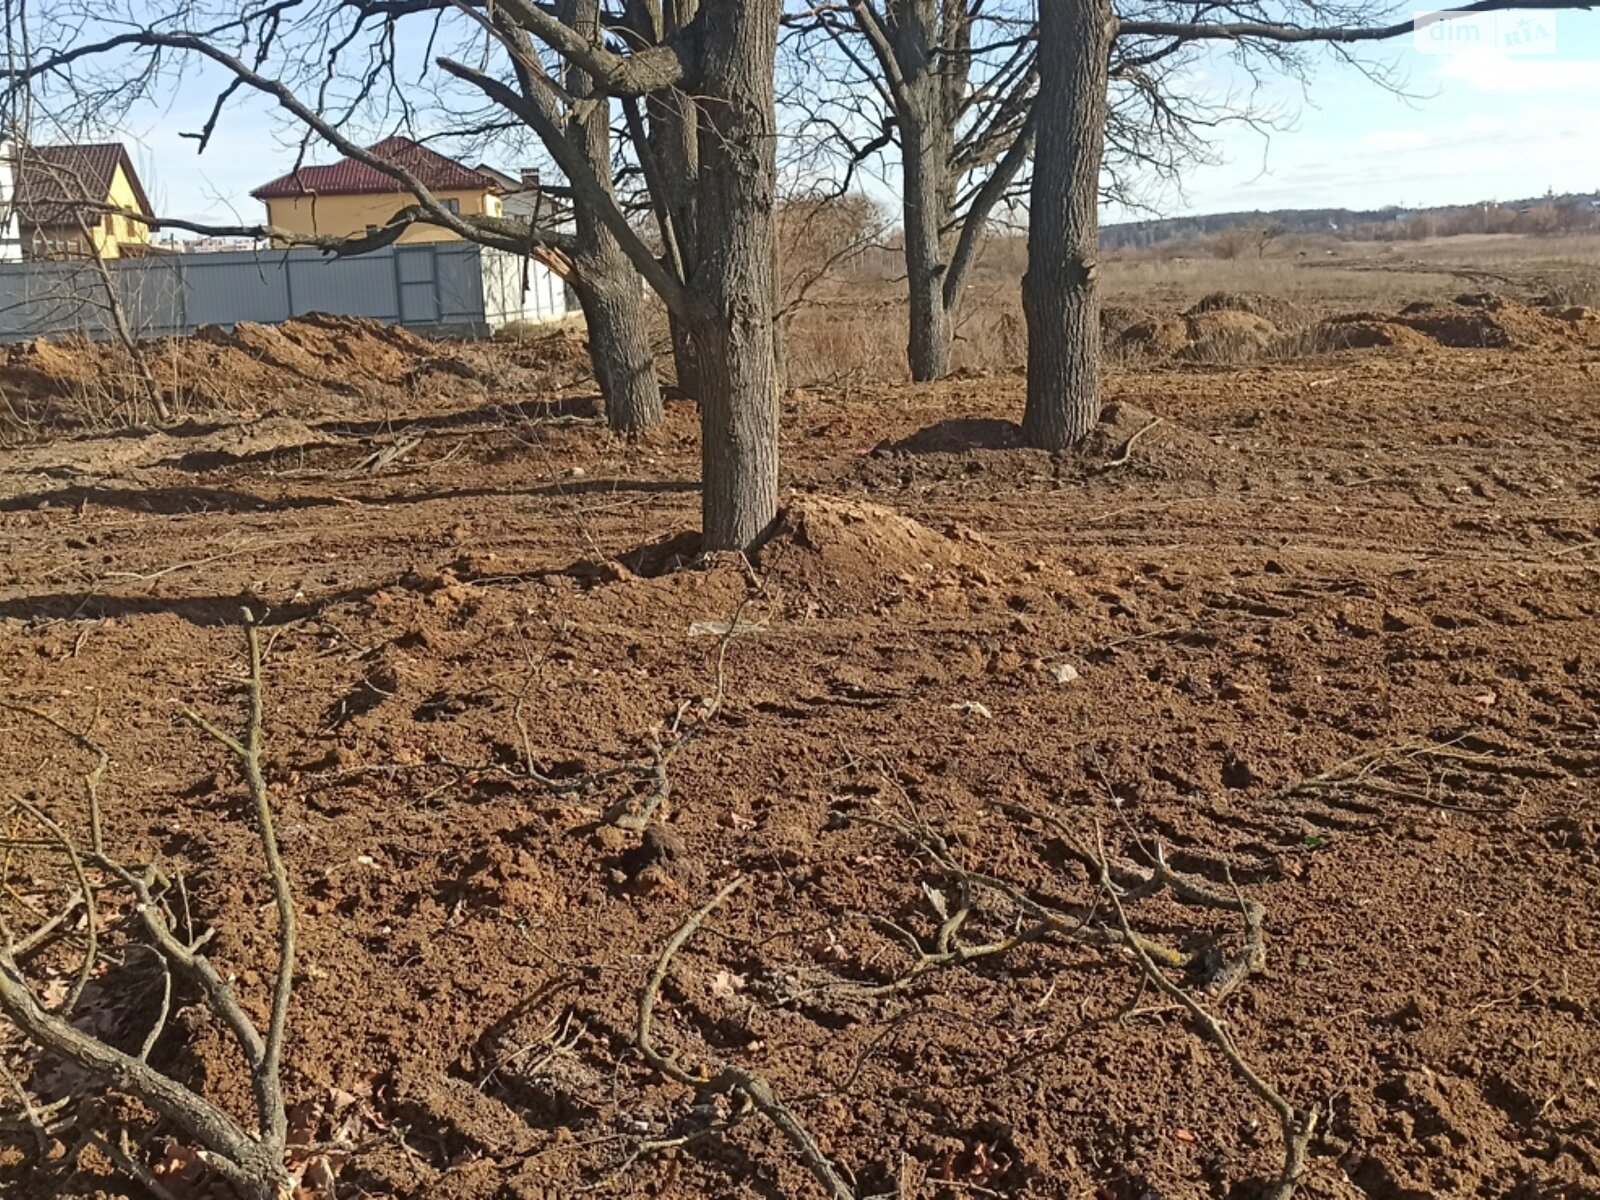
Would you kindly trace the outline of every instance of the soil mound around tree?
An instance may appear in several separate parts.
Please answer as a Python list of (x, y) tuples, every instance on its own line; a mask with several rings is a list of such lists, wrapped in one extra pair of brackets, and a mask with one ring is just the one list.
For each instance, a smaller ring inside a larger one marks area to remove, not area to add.
[(874, 448), (873, 455), (902, 455), (957, 454), (972, 450), (1010, 450), (1023, 448), (1025, 444), (1020, 426), (1011, 421), (981, 418), (959, 418), (937, 423), (899, 440), (885, 441)]
[(1104, 407), (1099, 421), (1075, 456), (1085, 474), (1092, 475), (1111, 470), (1126, 470), (1157, 477), (1203, 474), (1231, 459), (1228, 451), (1202, 433), (1128, 402), (1111, 402)]
[(889, 508), (864, 502), (798, 496), (781, 510), (772, 533), (759, 552), (757, 564), (764, 575), (787, 586), (823, 591), (855, 588), (893, 578), (905, 579), (994, 562), (996, 550), (969, 530), (955, 524), (937, 531)]

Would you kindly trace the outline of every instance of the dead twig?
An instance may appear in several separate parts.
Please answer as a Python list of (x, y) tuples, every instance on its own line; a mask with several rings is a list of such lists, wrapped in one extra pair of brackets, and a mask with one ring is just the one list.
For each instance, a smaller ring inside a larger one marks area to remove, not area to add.
[(690, 915), (667, 941), (640, 996), (635, 1043), (647, 1063), (664, 1076), (702, 1093), (727, 1094), (738, 1100), (739, 1107), (759, 1112), (779, 1129), (832, 1200), (857, 1200), (856, 1193), (794, 1113), (779, 1099), (769, 1083), (760, 1076), (733, 1066), (723, 1066), (715, 1076), (689, 1073), (673, 1056), (656, 1047), (653, 1031), (654, 1011), (664, 980), (678, 951), (703, 925), (708, 916), (743, 884), (743, 876), (732, 879), (717, 894)]
[[(286, 1200), (293, 1188), (285, 1160), (288, 1130), (279, 1069), (291, 995), (295, 940), (295, 914), (286, 871), (278, 850), (268, 789), (262, 769), (263, 688), (260, 645), (254, 620), (244, 613), (249, 666), (247, 724), (243, 738), (236, 738), (186, 708), (185, 717), (233, 753), (254, 804), (261, 849), (277, 905), (279, 967), (265, 1037), (247, 1016), (231, 986), (201, 951), (210, 935), (186, 942), (177, 936), (162, 896), (168, 884), (156, 867), (131, 868), (99, 850), (78, 851), (61, 825), (42, 819), (52, 838), (42, 848), (63, 850), (74, 859), (86, 911), (94, 911), (94, 896), (85, 867), (104, 873), (133, 893), (138, 921), (168, 975), (160, 1015), (135, 1057), (71, 1025), (63, 1015), (44, 1010), (17, 963), (17, 948), (37, 942), (37, 931), (18, 942), (7, 934), (0, 946), (0, 1010), (29, 1041), (75, 1064), (116, 1091), (135, 1097), (196, 1144), (205, 1163), (246, 1200)], [(257, 1131), (247, 1134), (224, 1109), (148, 1065), (148, 1056), (166, 1023), (174, 971), (196, 987), (240, 1047), (248, 1066), (257, 1117)], [(119, 1167), (151, 1191), (152, 1175), (140, 1163), (123, 1132), (115, 1145), (96, 1134)], [(45, 816), (32, 805), (35, 821)]]
[[(1225, 1025), (1182, 989), (1171, 983), (1139, 945), (1129, 940), (1136, 959), (1145, 978), (1160, 991), (1185, 1009), (1205, 1038), (1213, 1043), (1247, 1087), (1277, 1114), (1284, 1144), (1284, 1162), (1278, 1178), (1266, 1193), (1267, 1200), (1291, 1200), (1303, 1172), (1310, 1140), (1316, 1129), (1316, 1113), (1312, 1110), (1297, 1112), (1277, 1091), (1267, 1084), (1243, 1056)], [(1096, 836), (1101, 866), (1100, 883), (1115, 912), (1119, 926), (1125, 934), (1131, 934), (1128, 918), (1106, 862), (1103, 840), (1097, 828)]]
[(1109, 470), (1125, 465), (1130, 461), (1133, 449), (1141, 438), (1163, 423), (1163, 417), (1156, 416), (1147, 424), (1131, 435), (1125, 443), (1118, 457), (1105, 462), (1104, 469)]

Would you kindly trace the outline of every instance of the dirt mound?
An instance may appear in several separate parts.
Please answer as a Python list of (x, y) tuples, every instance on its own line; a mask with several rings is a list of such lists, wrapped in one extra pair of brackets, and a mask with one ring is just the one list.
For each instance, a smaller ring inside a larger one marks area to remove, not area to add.
[(874, 455), (963, 453), (972, 450), (1007, 450), (1023, 448), (1025, 444), (1020, 426), (1011, 421), (980, 418), (958, 418), (939, 422), (902, 439), (882, 442), (873, 451)]
[(1431, 338), (1440, 345), (1453, 348), (1499, 348), (1518, 349), (1541, 346), (1559, 346), (1589, 339), (1583, 316), (1569, 317), (1565, 311), (1554, 314), (1547, 308), (1539, 308), (1490, 293), (1471, 293), (1458, 296), (1450, 304), (1421, 301), (1408, 305), (1393, 319)]
[(1406, 306), (1396, 318), (1396, 322), (1422, 333), (1441, 346), (1456, 348), (1510, 348), (1513, 342), (1510, 332), (1491, 308), (1469, 307), (1457, 304), (1446, 305), (1427, 301), (1420, 301)]
[(237, 351), (279, 372), (332, 387), (350, 387), (365, 379), (396, 383), (414, 369), (418, 361), (442, 356), (438, 346), (406, 330), (368, 319), (316, 313), (273, 326), (240, 321), (230, 332), (210, 325), (197, 332), (196, 340)]
[(889, 508), (863, 502), (835, 500), (809, 496), (794, 498), (780, 513), (772, 534), (759, 553), (758, 566), (764, 575), (787, 588), (802, 590), (824, 599), (859, 600), (880, 595), (886, 582), (907, 585), (932, 582), (960, 568), (977, 569), (996, 564), (998, 552), (972, 532), (956, 524), (937, 531)]
[(1134, 307), (1115, 305), (1103, 305), (1100, 310), (1099, 321), (1103, 341), (1106, 346), (1115, 346), (1132, 327), (1153, 321), (1155, 317), (1149, 311)]
[(1487, 292), (1462, 294), (1449, 301), (1415, 300), (1393, 315), (1363, 311), (1332, 315), (1312, 328), (1317, 349), (1358, 349), (1395, 347), (1418, 350), (1431, 346), (1467, 349), (1519, 349), (1593, 344), (1600, 332), (1600, 325), (1584, 307), (1537, 307)]
[(1245, 306), (1276, 308), (1286, 313), (1290, 329), (1302, 328), (1303, 314), (1288, 312), (1293, 306), (1270, 297), (1213, 293), (1181, 316), (1146, 316), (1127, 325), (1107, 346), (1129, 358), (1176, 358), (1183, 361), (1207, 363), (1237, 363), (1257, 358), (1282, 338), (1283, 328), (1272, 318)]
[(1195, 303), (1184, 315), (1190, 317), (1213, 312), (1233, 312), (1253, 314), (1266, 320), (1280, 329), (1290, 330), (1304, 327), (1312, 323), (1312, 314), (1307, 308), (1292, 301), (1262, 293), (1217, 291), (1208, 294)]
[(1189, 331), (1185, 320), (1169, 317), (1153, 317), (1134, 323), (1125, 329), (1117, 340), (1116, 347), (1124, 354), (1136, 356), (1170, 356), (1182, 351), (1189, 343)]
[(1377, 314), (1365, 313), (1351, 313), (1329, 318), (1319, 323), (1312, 330), (1312, 341), (1316, 348), (1330, 350), (1396, 347), (1410, 349), (1423, 349), (1433, 344), (1427, 336), (1412, 328)]
[(1558, 320), (1568, 324), (1579, 324), (1600, 322), (1600, 310), (1582, 305), (1542, 305), (1539, 310), (1542, 315), (1553, 320)]
[[(310, 313), (276, 326), (242, 322), (230, 330), (206, 325), (190, 337), (153, 339), (142, 343), (142, 355), (166, 404), (177, 413), (231, 412), (246, 416), (260, 411), (265, 397), (275, 405), (290, 395), (360, 397), (396, 389), (410, 391), (425, 377), (432, 388), (451, 379), (480, 384), (482, 374), (461, 359), (455, 348), (370, 319)], [(121, 346), (67, 335), (11, 346), (0, 360), (0, 406), (5, 426), (17, 425), (17, 433), (134, 424), (153, 420), (146, 386), (128, 352)]]
[(1232, 363), (1251, 360), (1257, 357), (1279, 338), (1279, 330), (1271, 321), (1254, 313), (1232, 309), (1213, 309), (1190, 314), (1184, 318), (1188, 342), (1177, 354), (1184, 361), (1216, 363)]
[(1086, 474), (1090, 476), (1114, 469), (1161, 477), (1188, 473), (1214, 465), (1228, 458), (1227, 451), (1202, 433), (1130, 403), (1113, 401), (1104, 407), (1100, 420), (1076, 456)]

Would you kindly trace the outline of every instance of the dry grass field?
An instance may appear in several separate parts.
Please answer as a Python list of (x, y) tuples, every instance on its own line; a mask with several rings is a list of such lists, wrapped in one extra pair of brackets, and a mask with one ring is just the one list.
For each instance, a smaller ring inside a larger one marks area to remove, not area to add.
[[(952, 380), (903, 384), (900, 317), (888, 268), (830, 281), (796, 318), (782, 425), (784, 516), (755, 559), (694, 561), (698, 419), (684, 400), (647, 439), (618, 441), (598, 421), (579, 330), (466, 346), (333, 319), (163, 346), (154, 355), (190, 420), (159, 432), (133, 424), (113, 354), (84, 345), (15, 347), (0, 366), (0, 699), (50, 716), (106, 751), (95, 794), (107, 852), (161, 867), (175, 921), (226, 973), (251, 1018), (265, 1016), (273, 968), (271, 898), (237, 771), (180, 707), (231, 731), (244, 727), (241, 608), (262, 627), (265, 773), (300, 922), (285, 1072), (300, 1199), (537, 1200), (583, 1196), (750, 1200), (822, 1195), (793, 1138), (760, 1113), (729, 1111), (710, 1080), (729, 1068), (757, 1076), (860, 1197), (1250, 1200), (1283, 1163), (1281, 1126), (1238, 1065), (1312, 1119), (1301, 1195), (1326, 1200), (1597, 1200), (1600, 1182), (1600, 316), (1581, 302), (1597, 271), (1596, 241), (1447, 241), (1249, 260), (1107, 261), (1107, 418), (1083, 454), (1056, 460), (1016, 444), (1022, 389), (1015, 247), (998, 247), (976, 278)], [(128, 1130), (127, 1158), (173, 1200), (213, 1200), (227, 1191), (170, 1125), (113, 1092), (73, 1109), (86, 1081), (0, 1026), (0, 1194), (33, 1200), (141, 1195), (90, 1132)], [(225, 1030), (137, 952), (126, 901), (109, 888), (76, 1021), (243, 1118), (249, 1085)], [(85, 846), (94, 755), (31, 712), (0, 710), (1, 916), (27, 929), (80, 884), (33, 813)], [(1122, 919), (1228, 1032), (1236, 1065), (1126, 948), (1086, 934), (1117, 919), (1089, 856), (1116, 864)], [(49, 1004), (66, 1003), (91, 931), (73, 914), (25, 962)], [(1227, 963), (1258, 968), (1226, 988)]]

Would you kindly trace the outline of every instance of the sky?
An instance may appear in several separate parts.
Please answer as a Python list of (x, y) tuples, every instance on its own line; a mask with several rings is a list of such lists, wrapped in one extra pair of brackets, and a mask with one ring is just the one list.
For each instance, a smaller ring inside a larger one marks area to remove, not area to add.
[[(1386, 92), (1348, 65), (1324, 58), (1308, 91), (1287, 80), (1273, 80), (1257, 101), (1284, 114), (1287, 126), (1265, 137), (1243, 127), (1218, 131), (1213, 162), (1186, 170), (1181, 190), (1146, 193), (1156, 215), (1170, 216), (1242, 210), (1318, 207), (1417, 207), (1600, 189), (1600, 12), (1543, 12), (1478, 18), (1479, 27), (1429, 31), (1386, 45), (1382, 54), (1402, 73), (1409, 96)], [(231, 104), (214, 142), (202, 158), (179, 132), (199, 128), (221, 83), (215, 70), (194, 70), (164, 106), (135, 113), (124, 134), (159, 211), (169, 215), (216, 222), (257, 221), (264, 215), (249, 191), (293, 166), (293, 139), (265, 100)], [(1213, 96), (1236, 92), (1240, 79), (1221, 54), (1196, 64), (1192, 81)], [(1106, 220), (1152, 215), (1108, 210)], [(338, 155), (321, 148), (309, 161), (329, 161)]]

